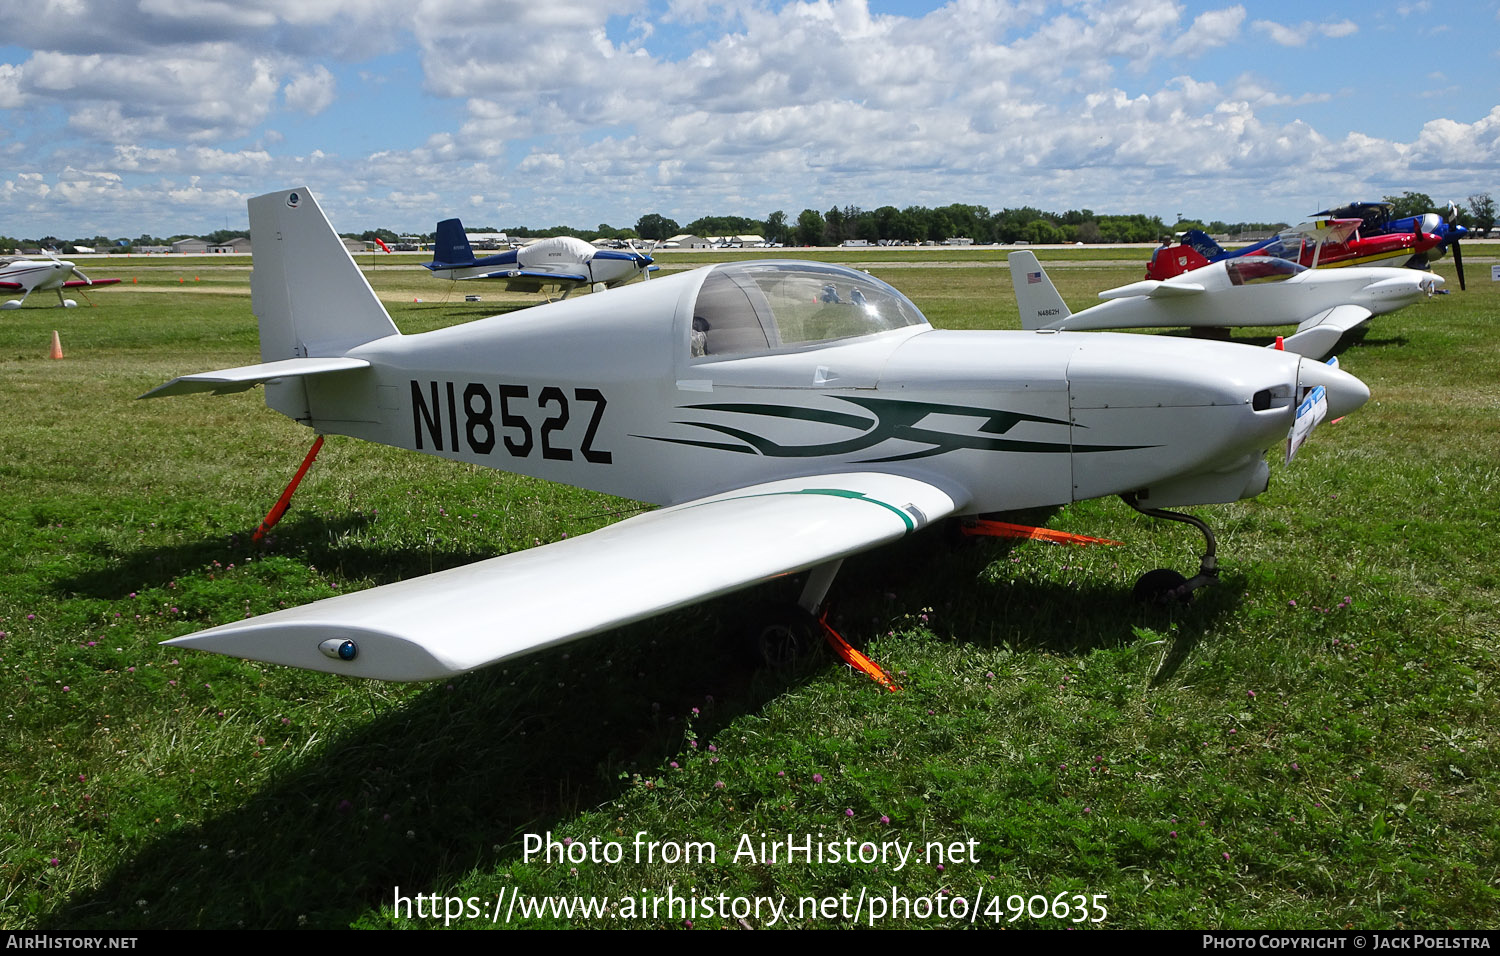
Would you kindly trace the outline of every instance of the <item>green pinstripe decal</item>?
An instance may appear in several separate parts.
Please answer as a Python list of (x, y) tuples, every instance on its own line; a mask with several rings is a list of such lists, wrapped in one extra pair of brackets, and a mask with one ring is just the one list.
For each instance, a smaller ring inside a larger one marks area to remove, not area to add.
[(798, 495), (818, 495), (862, 501), (880, 506), (897, 515), (905, 525), (905, 534), (916, 530), (916, 524), (909, 514), (900, 508), (882, 500), (870, 497), (862, 492), (848, 489), (830, 488), (809, 488), (790, 491), (768, 492), (735, 496), (731, 498), (699, 503), (693, 508), (728, 500), (745, 500), (763, 497), (774, 497)]

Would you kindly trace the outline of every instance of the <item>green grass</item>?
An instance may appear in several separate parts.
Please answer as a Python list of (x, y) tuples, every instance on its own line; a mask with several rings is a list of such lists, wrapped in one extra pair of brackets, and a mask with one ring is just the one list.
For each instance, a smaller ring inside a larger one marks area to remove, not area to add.
[[(1371, 404), (1319, 433), (1259, 499), (1197, 510), (1219, 531), (1223, 582), (1175, 612), (1144, 611), (1128, 601), (1133, 578), (1154, 566), (1195, 567), (1198, 536), (1100, 500), (1031, 519), (1128, 544), (1108, 549), (951, 542), (929, 534), (847, 563), (833, 592), (838, 628), (899, 676), (896, 695), (824, 658), (789, 676), (747, 665), (736, 632), (776, 588), (721, 599), (452, 681), (421, 686), (360, 682), (160, 647), (156, 642), (218, 623), (586, 532), (631, 511), (630, 502), (335, 437), (267, 547), (247, 539), (306, 451), (309, 433), (263, 407), (259, 394), (137, 402), (134, 397), (177, 374), (255, 362), (258, 348), (243, 272), (198, 262), (195, 294), (169, 294), (179, 274), (152, 260), (89, 270), (130, 284), (90, 293), (96, 309), (27, 308), (0, 316), (0, 670), (0, 928), (441, 926), (394, 916), (393, 894), (651, 895), (829, 897), (847, 892), (997, 898), (1001, 925), (1064, 926), (1060, 918), (1009, 920), (1005, 897), (1107, 894), (1108, 927), (1479, 928), (1495, 922), (1500, 835), (1495, 646), (1500, 588), (1490, 546), (1500, 520), (1500, 299), (1481, 245), (1470, 251), (1470, 288), (1377, 319), (1342, 361), (1373, 388)], [(950, 254), (919, 268), (859, 249), (871, 272), (903, 289), (942, 327), (1016, 327), (1004, 265)], [(741, 836), (883, 843), (976, 842), (977, 860), (878, 865), (734, 860)], [(444, 302), (441, 287), (410, 266), (371, 274), (404, 331), (428, 329), (536, 300), (485, 294), (486, 303)], [(1141, 266), (1084, 261), (1052, 272), (1071, 306), (1140, 276)], [(621, 843), (621, 863), (525, 860), (526, 834)], [(673, 863), (633, 859), (636, 833), (656, 842), (712, 841), (718, 859)], [(524, 925), (681, 926), (682, 918), (615, 910), (606, 919), (535, 918)], [(912, 916), (880, 924), (928, 928), (956, 921)], [(52, 329), (59, 329), (67, 359), (46, 359)]]

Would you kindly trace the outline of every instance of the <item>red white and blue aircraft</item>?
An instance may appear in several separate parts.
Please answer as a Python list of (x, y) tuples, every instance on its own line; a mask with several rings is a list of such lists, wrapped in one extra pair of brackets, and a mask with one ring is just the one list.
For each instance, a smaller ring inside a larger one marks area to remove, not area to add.
[(61, 307), (76, 308), (77, 301), (63, 297), (63, 290), (67, 289), (118, 284), (120, 279), (89, 280), (72, 262), (51, 257), (47, 258), (9, 256), (0, 258), (0, 289), (22, 291), (20, 298), (0, 302), (0, 309), (10, 310), (19, 308), (34, 290), (56, 291)]
[(1355, 202), (1314, 214), (1318, 217), (1359, 220), (1359, 235), (1367, 239), (1390, 235), (1410, 235), (1437, 236), (1439, 241), (1404, 264), (1411, 267), (1424, 268), (1443, 256), (1451, 246), (1454, 256), (1454, 264), (1462, 291), (1465, 287), (1460, 240), (1468, 236), (1468, 228), (1457, 223), (1458, 209), (1456, 204), (1450, 202), (1448, 218), (1434, 212), (1394, 219), (1390, 218), (1395, 205), (1388, 202)]
[(1164, 280), (1215, 262), (1242, 257), (1268, 256), (1290, 260), (1310, 268), (1334, 268), (1356, 266), (1373, 266), (1425, 268), (1431, 251), (1444, 242), (1441, 236), (1415, 231), (1367, 236), (1361, 232), (1359, 218), (1313, 220), (1284, 231), (1268, 239), (1237, 250), (1227, 251), (1201, 230), (1187, 230), (1176, 245), (1164, 245), (1154, 251), (1146, 272), (1147, 280)]
[(596, 293), (623, 284), (640, 275), (647, 278), (656, 267), (649, 253), (636, 250), (601, 250), (582, 240), (570, 237), (552, 237), (503, 253), (477, 260), (459, 219), (454, 218), (437, 223), (433, 262), (422, 264), (437, 277), (455, 280), (488, 279), (505, 281), (506, 291), (537, 292), (549, 288), (560, 288), (564, 299), (576, 286), (587, 285)]

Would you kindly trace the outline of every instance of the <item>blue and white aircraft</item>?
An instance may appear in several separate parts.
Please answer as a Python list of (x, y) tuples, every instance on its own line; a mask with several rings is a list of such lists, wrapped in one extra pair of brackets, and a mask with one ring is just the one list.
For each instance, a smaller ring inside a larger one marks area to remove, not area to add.
[(537, 292), (547, 288), (560, 288), (564, 299), (576, 286), (587, 285), (596, 293), (628, 282), (639, 275), (646, 279), (657, 268), (650, 253), (636, 250), (600, 250), (582, 240), (570, 237), (551, 237), (493, 256), (477, 260), (459, 219), (455, 218), (437, 223), (434, 261), (422, 264), (437, 277), (455, 280), (484, 279), (503, 280), (507, 291)]

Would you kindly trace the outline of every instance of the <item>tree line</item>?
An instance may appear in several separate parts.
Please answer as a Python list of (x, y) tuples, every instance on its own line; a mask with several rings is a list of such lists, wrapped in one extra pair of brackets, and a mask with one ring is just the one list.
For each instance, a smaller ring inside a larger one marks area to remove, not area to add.
[[(914, 243), (935, 242), (962, 237), (982, 244), (1028, 242), (1032, 244), (1150, 242), (1192, 228), (1231, 238), (1272, 234), (1289, 224), (1188, 219), (1167, 224), (1159, 217), (1142, 214), (1102, 215), (1088, 209), (1048, 212), (1032, 206), (1008, 207), (994, 212), (981, 205), (953, 204), (936, 208), (883, 206), (870, 211), (851, 205), (824, 210), (804, 209), (793, 219), (779, 209), (762, 220), (737, 216), (705, 216), (684, 224), (655, 212), (641, 216), (633, 227), (614, 228), (605, 222), (590, 230), (557, 225), (543, 230), (518, 225), (502, 230), (491, 227), (469, 227), (470, 232), (502, 232), (516, 238), (571, 236), (583, 239), (664, 240), (680, 234), (707, 236), (759, 235), (767, 241), (788, 245), (836, 246), (848, 241)], [(77, 245), (126, 253), (136, 246), (163, 246), (184, 238), (203, 238), (214, 244), (249, 235), (247, 230), (217, 230), (196, 236), (185, 234), (164, 238), (143, 235), (133, 240), (99, 236), (63, 241), (51, 235), (30, 240), (0, 236), (0, 251), (27, 248), (62, 249)], [(1456, 204), (1456, 214), (1424, 193), (1410, 191), (1382, 200), (1394, 204), (1393, 219), (1437, 210), (1481, 235), (1493, 230), (1496, 204), (1488, 192), (1469, 196), (1466, 204)], [(389, 243), (399, 239), (397, 232), (383, 228), (343, 235), (372, 242), (377, 237)]]

